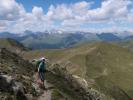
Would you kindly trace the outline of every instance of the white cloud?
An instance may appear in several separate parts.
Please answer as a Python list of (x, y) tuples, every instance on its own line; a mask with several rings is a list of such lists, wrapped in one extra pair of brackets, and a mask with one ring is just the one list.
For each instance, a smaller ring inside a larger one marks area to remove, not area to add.
[(20, 33), (26, 30), (37, 31), (43, 31), (47, 29), (48, 28), (52, 27), (52, 23), (44, 13), (42, 8), (40, 7), (35, 7), (37, 6), (33, 7), (33, 8), (31, 13), (26, 12), (24, 8), (21, 4), (19, 4), (14, 0), (2, 0), (0, 4), (0, 29), (1, 33), (3, 31), (7, 31), (11, 32)]
[[(129, 11), (128, 6), (132, 4), (133, 4), (133, 0), (131, 3), (131, 0), (107, 0), (102, 2), (101, 7), (94, 9), (90, 9), (85, 7), (85, 10), (82, 12), (80, 12), (80, 10), (78, 10), (79, 12), (75, 15), (74, 14), (75, 18), (76, 19), (71, 20), (67, 20), (65, 19), (62, 24), (63, 25), (67, 27), (69, 26), (72, 27), (72, 25), (75, 29), (76, 25), (78, 27), (81, 25), (88, 23), (99, 23), (99, 21), (102, 25), (103, 23), (104, 22), (109, 23), (115, 23), (112, 26), (111, 28), (111, 25), (109, 29), (107, 29), (105, 26), (104, 30), (104, 31), (106, 30), (114, 30), (115, 32), (116, 28), (120, 30), (121, 30), (121, 29), (117, 23), (119, 22), (117, 21), (128, 21), (130, 18), (130, 22), (132, 18), (133, 20), (133, 13)], [(98, 30), (96, 27), (95, 30)], [(114, 25), (117, 24), (118, 26)], [(104, 23), (104, 24), (105, 25), (107, 24)], [(90, 29), (89, 26), (88, 29)], [(73, 11), (75, 11), (74, 9)], [(84, 11), (84, 15), (83, 13)], [(101, 30), (103, 30), (102, 28)], [(133, 22), (132, 23), (133, 25)]]
[(0, 3), (0, 20), (15, 20), (22, 16), (24, 16), (22, 15), (26, 12), (25, 11), (22, 5), (17, 3), (13, 0), (1, 0)]
[(133, 7), (130, 11), (130, 14), (129, 12), (127, 18), (128, 20), (133, 22)]
[[(52, 21), (49, 20), (44, 14), (37, 11), (38, 12), (34, 12), (25, 14), (25, 16), (15, 22), (15, 25), (11, 26), (9, 30), (14, 30), (12, 31), (19, 33), (17, 32), (22, 32), (26, 30), (37, 31), (45, 31), (47, 29), (52, 27)], [(37, 6), (36, 8), (38, 9)]]
[(68, 4), (70, 5), (64, 4), (63, 4), (55, 6), (51, 5), (47, 14), (47, 17), (48, 15), (51, 19), (58, 20), (66, 20), (71, 19), (69, 20), (75, 19), (76, 16), (80, 16), (78, 17), (82, 16), (86, 15), (86, 14), (92, 3), (93, 2), (89, 2), (81, 1), (83, 2), (78, 2), (74, 4)]
[(68, 5), (63, 4), (62, 5), (58, 5), (60, 6), (55, 7), (52, 5), (51, 5), (47, 14), (48, 17), (52, 20), (60, 20), (69, 19), (73, 18), (71, 9), (68, 7), (66, 6)]
[[(58, 28), (66, 30), (79, 30), (77, 29), (84, 30), (98, 30), (96, 27), (90, 28), (92, 22), (95, 27), (95, 24), (100, 23), (106, 26), (101, 29), (103, 31), (107, 30), (107, 31), (119, 29), (120, 30), (121, 28), (118, 23), (119, 21), (123, 22), (123, 21), (127, 22), (129, 21), (133, 23), (133, 8), (128, 9), (129, 5), (133, 5), (133, 1), (131, 0), (103, 0), (100, 7), (91, 9), (91, 8), (94, 3), (95, 2), (89, 2), (83, 1), (71, 4), (63, 4), (55, 5), (57, 6), (52, 5), (49, 7), (48, 12), (44, 12), (42, 8), (40, 7), (34, 6), (31, 13), (27, 12), (26, 11), (22, 4), (17, 3), (15, 0), (1, 0), (0, 7), (0, 31), (1, 31), (22, 32), (26, 30), (36, 31), (40, 31), (49, 30), (54, 28)], [(112, 23), (108, 29), (105, 24)], [(85, 24), (89, 24), (87, 28), (86, 26), (86, 29), (81, 27), (82, 26), (87, 25)], [(56, 22), (61, 22), (55, 25)], [(124, 28), (127, 29), (128, 29), (128, 27)]]
[(37, 6), (33, 7), (32, 12), (32, 14), (38, 18), (38, 19), (44, 16), (44, 13), (42, 8), (40, 7), (35, 7)]
[(126, 16), (128, 12), (128, 6), (131, 2), (128, 0), (107, 0), (103, 2), (102, 3), (101, 7), (93, 10), (88, 10), (88, 15), (90, 18), (90, 20), (95, 20), (93, 21), (97, 20), (95, 21), (99, 20), (98, 21), (104, 20), (119, 19), (125, 17), (126, 17)]

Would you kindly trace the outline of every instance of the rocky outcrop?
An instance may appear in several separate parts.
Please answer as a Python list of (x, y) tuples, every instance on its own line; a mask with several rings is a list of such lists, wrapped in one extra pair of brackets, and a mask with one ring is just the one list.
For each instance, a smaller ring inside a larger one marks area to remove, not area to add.
[[(66, 86), (66, 88), (71, 88), (72, 92), (76, 94), (74, 95), (80, 98), (77, 99), (82, 100), (105, 100), (105, 98), (104, 94), (101, 93), (96, 90), (95, 90), (91, 88), (89, 88), (87, 81), (84, 79), (74, 75), (72, 75), (64, 68), (57, 64), (56, 64), (51, 68), (53, 69), (49, 69), (49, 73), (54, 74), (52, 75), (59, 77), (62, 82), (62, 80), (65, 81), (64, 83)], [(63, 82), (61, 83), (63, 84)]]
[[(27, 100), (27, 98), (25, 94), (25, 90), (23, 85), (21, 84), (23, 83), (17, 82), (10, 76), (6, 75), (0, 75), (0, 92), (1, 90), (4, 94), (6, 92), (10, 94), (10, 95), (14, 95), (14, 97), (12, 99), (15, 98), (13, 99), (20, 100)], [(8, 97), (6, 94), (5, 98), (10, 98), (11, 99), (11, 97)], [(1, 96), (0, 99), (2, 98)]]
[[(31, 84), (32, 84), (32, 78), (34, 66), (30, 63), (22, 58), (16, 54), (7, 50), (8, 49), (3, 48), (1, 49), (0, 50), (0, 100), (6, 100), (7, 97), (7, 100), (26, 100), (30, 97), (31, 98), (34, 92), (33, 88)], [(5, 99), (2, 99), (3, 98)]]
[[(33, 76), (34, 66), (30, 63), (22, 58), (16, 54), (9, 51), (5, 49), (1, 49), (0, 52), (0, 100), (35, 100), (38, 98), (43, 98), (39, 96), (44, 93), (45, 93), (45, 91), (40, 89), (38, 84), (33, 80), (35, 80)], [(46, 93), (50, 93), (52, 99), (50, 100), (55, 100), (54, 98), (58, 97), (55, 94), (58, 94), (59, 98), (64, 98), (63, 100), (105, 100), (104, 97), (104, 95), (93, 89), (89, 88), (89, 86), (86, 80), (78, 76), (73, 75), (69, 73), (66, 69), (61, 66), (57, 64), (56, 64), (51, 67), (49, 67), (48, 71), (46, 73), (46, 79), (54, 88), (54, 90)], [(53, 96), (52, 92), (55, 90), (57, 92), (53, 95), (56, 96), (56, 97), (52, 97)], [(42, 96), (46, 96), (48, 95), (44, 95)]]

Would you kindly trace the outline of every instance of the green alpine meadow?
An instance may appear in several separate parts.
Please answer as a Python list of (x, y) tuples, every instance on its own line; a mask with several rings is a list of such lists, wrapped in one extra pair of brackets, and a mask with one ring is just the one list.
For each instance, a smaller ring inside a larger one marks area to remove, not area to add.
[(133, 0), (0, 0), (0, 100), (133, 100)]

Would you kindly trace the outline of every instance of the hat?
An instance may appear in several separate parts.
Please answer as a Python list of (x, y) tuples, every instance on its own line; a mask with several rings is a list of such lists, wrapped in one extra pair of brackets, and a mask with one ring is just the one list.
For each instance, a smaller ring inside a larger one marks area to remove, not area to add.
[(45, 60), (45, 58), (43, 57), (41, 58), (39, 59), (41, 60)]

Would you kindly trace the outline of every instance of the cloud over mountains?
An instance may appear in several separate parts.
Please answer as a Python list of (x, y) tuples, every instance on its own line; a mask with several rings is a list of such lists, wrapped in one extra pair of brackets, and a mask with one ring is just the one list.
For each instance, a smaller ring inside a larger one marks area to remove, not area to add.
[(95, 31), (109, 31), (113, 30), (118, 31), (122, 31), (127, 30), (132, 31), (133, 25), (133, 1), (131, 0), (105, 0), (101, 2), (101, 6), (97, 8), (92, 8), (95, 3), (95, 2), (80, 1), (80, 2), (69, 4), (65, 4), (52, 5), (49, 7), (47, 12), (44, 12), (44, 9), (35, 5), (34, 6), (32, 10), (32, 12), (27, 12), (23, 5), (19, 3), (14, 0), (1, 0), (0, 7), (0, 31), (20, 32), (22, 32), (26, 30), (37, 31), (42, 31), (54, 29), (70, 30), (77, 31), (75, 30)]

